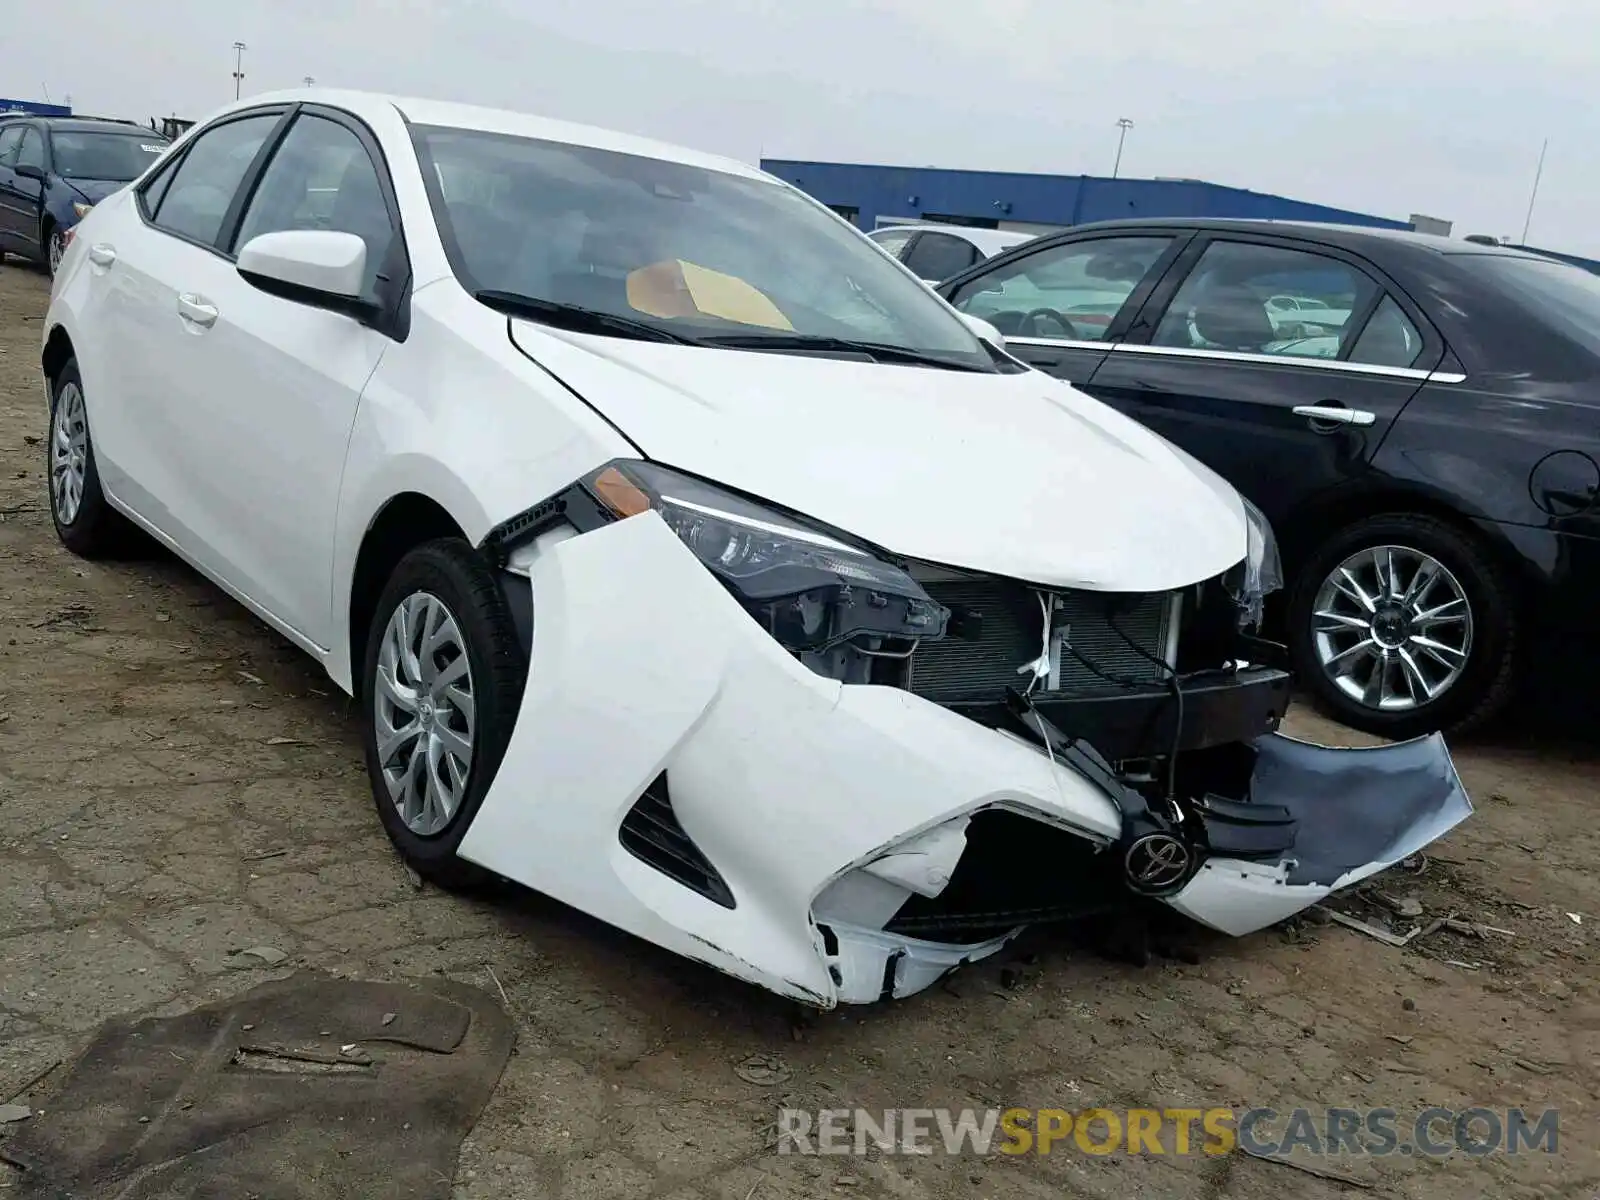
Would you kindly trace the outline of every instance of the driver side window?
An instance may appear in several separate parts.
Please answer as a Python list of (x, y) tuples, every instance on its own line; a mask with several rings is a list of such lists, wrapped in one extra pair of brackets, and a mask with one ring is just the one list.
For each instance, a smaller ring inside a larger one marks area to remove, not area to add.
[(968, 282), (952, 296), (951, 302), (958, 310), (991, 322), (1005, 336), (1060, 341), (1102, 341), (1114, 318), (1171, 244), (1171, 237), (1160, 236), (1101, 238), (1051, 247), (1010, 262)]

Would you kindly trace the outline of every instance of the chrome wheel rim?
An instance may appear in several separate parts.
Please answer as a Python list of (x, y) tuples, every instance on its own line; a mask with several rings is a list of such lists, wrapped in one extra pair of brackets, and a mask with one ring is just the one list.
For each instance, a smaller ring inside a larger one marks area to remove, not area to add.
[(52, 425), (51, 450), (51, 490), (57, 518), (64, 525), (71, 525), (79, 513), (85, 484), (88, 456), (88, 435), (85, 403), (78, 383), (68, 381), (58, 393)]
[(64, 240), (58, 230), (51, 234), (48, 245), (48, 266), (50, 275), (54, 276), (58, 271), (65, 252)]
[(375, 672), (374, 709), (377, 755), (389, 797), (407, 828), (419, 836), (434, 836), (449, 826), (464, 798), (474, 753), (475, 707), (474, 685), (463, 634), (446, 605), (430, 592), (416, 591), (403, 599), (390, 616), (382, 638)]
[(1407, 546), (1381, 545), (1350, 555), (1329, 574), (1317, 593), (1312, 614), (1314, 651), (1327, 678), (1346, 696), (1365, 707), (1382, 711), (1407, 711), (1437, 700), (1459, 681), (1471, 654), (1474, 626), (1470, 604), (1460, 581), (1437, 559)]

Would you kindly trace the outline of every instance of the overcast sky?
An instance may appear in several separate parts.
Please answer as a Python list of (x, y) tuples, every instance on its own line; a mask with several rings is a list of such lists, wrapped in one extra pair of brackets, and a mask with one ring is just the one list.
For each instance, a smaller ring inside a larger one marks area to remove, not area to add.
[(245, 41), (245, 93), (317, 82), (506, 106), (643, 133), (754, 161), (774, 157), (1109, 175), (1120, 116), (1132, 119), (1122, 174), (1189, 176), (1405, 219), (1414, 211), (1454, 220), (1457, 232), (1521, 235), (1542, 138), (1551, 139), (1529, 240), (1541, 245), (1600, 256), (1597, 68), (1600, 64), (1600, 6), (1586, 0), (1016, 0), (523, 0), (52, 0), (41, 9), (23, 0), (0, 0), (1, 27), (28, 34), (0, 38), (0, 96), (71, 101), (76, 109), (103, 115), (200, 117), (233, 97), (233, 41)]

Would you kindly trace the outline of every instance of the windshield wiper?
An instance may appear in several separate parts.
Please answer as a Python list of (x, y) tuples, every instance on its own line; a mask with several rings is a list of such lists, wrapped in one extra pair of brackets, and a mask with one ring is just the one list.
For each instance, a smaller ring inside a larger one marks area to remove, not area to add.
[(498, 311), (574, 331), (683, 344), (698, 344), (696, 339), (620, 315), (548, 299), (495, 289), (484, 289), (473, 293), (476, 300)]
[(951, 358), (934, 352), (831, 336), (735, 334), (710, 336), (700, 339), (700, 344), (719, 348), (738, 349), (858, 354), (879, 362), (932, 366), (946, 369), (976, 371), (989, 371), (988, 365)]

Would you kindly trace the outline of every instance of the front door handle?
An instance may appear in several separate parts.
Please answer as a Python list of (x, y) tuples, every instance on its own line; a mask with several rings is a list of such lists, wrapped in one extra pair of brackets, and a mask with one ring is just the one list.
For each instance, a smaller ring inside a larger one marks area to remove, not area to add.
[(102, 267), (109, 267), (114, 264), (117, 258), (115, 247), (105, 243), (96, 243), (89, 249), (88, 256), (93, 264)]
[(204, 327), (210, 327), (217, 320), (219, 313), (217, 308), (195, 294), (180, 294), (177, 301), (178, 312), (185, 321)]
[(1320, 404), (1296, 406), (1292, 410), (1295, 415), (1308, 419), (1315, 423), (1364, 427), (1370, 427), (1376, 423), (1376, 414), (1368, 411), (1348, 408), (1341, 405)]

